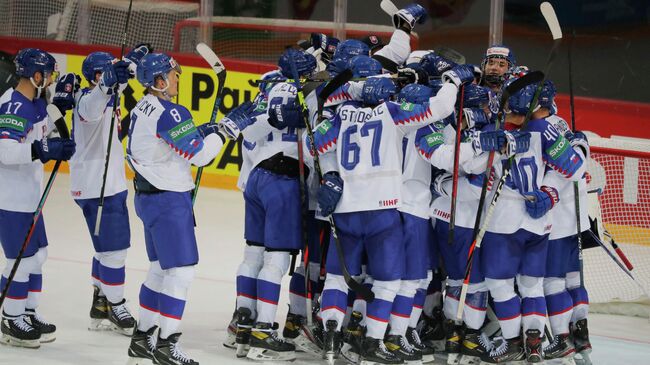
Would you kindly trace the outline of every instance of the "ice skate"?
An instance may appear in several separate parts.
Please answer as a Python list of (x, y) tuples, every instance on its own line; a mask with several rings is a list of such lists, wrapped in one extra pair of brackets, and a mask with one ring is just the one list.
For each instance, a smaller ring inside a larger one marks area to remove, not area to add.
[(389, 351), (383, 341), (383, 340), (368, 337), (363, 340), (362, 351), (363, 353), (361, 358), (360, 365), (374, 365), (397, 364), (404, 364), (403, 360), (399, 358)]
[(481, 365), (490, 364), (502, 364), (506, 363), (509, 365), (526, 365), (526, 354), (523, 346), (523, 342), (520, 336), (510, 339), (503, 339), (499, 344), (495, 343), (495, 347), (491, 351), (481, 358)]
[(93, 296), (92, 305), (90, 311), (90, 315), (91, 321), (88, 329), (92, 331), (102, 331), (109, 330), (112, 328), (108, 322), (109, 313), (108, 315), (108, 302), (105, 296), (100, 294), (100, 290), (97, 286), (93, 286)]
[(223, 342), (223, 346), (227, 348), (234, 349), (237, 347), (235, 339), (236, 339), (237, 325), (237, 311), (235, 310), (226, 330), (226, 337)]
[(138, 330), (137, 325), (132, 336), (128, 351), (129, 360), (126, 365), (148, 365), (152, 363), (153, 359), (153, 353), (156, 348), (156, 341), (155, 332), (158, 327), (154, 326), (145, 332)]
[(444, 351), (445, 347), (445, 333), (443, 325), (444, 321), (444, 317), (441, 308), (437, 307), (433, 309), (432, 316), (429, 317), (423, 314), (419, 323), (418, 324), (418, 330), (422, 343), (429, 347), (431, 347), (440, 352)]
[(559, 359), (562, 365), (574, 365), (575, 363), (573, 358), (575, 354), (575, 348), (571, 342), (568, 334), (562, 334), (554, 336), (553, 340), (548, 346), (544, 348), (544, 360), (550, 360)]
[(337, 331), (338, 323), (334, 320), (328, 320), (326, 324), (326, 330), (324, 334), (323, 349), (323, 358), (327, 361), (329, 365), (334, 365), (335, 360), (339, 358), (340, 351), (342, 346), (342, 340), (340, 331)]
[(251, 330), (250, 337), (250, 348), (246, 356), (250, 359), (264, 361), (288, 361), (295, 360), (295, 346), (278, 337), (277, 332), (277, 324), (265, 323), (257, 323), (255, 327)]
[(460, 365), (476, 365), (480, 364), (480, 358), (490, 352), (493, 347), (493, 345), (488, 337), (479, 330), (469, 329), (469, 328), (465, 330), (460, 352), (461, 354)]
[(571, 333), (572, 335), (576, 353), (575, 357), (575, 361), (577, 365), (591, 365), (592, 363), (590, 358), (590, 354), (592, 350), (592, 346), (589, 340), (588, 328), (587, 323), (587, 319), (585, 318), (578, 321), (574, 324), (572, 324)]
[(406, 339), (410, 345), (419, 351), (422, 355), (422, 363), (429, 363), (435, 361), (434, 355), (435, 351), (433, 347), (429, 347), (422, 342), (418, 334), (416, 329), (412, 327), (408, 327), (406, 333)]
[(284, 339), (288, 341), (294, 339), (299, 336), (300, 330), (300, 326), (304, 323), (306, 319), (298, 314), (294, 314), (289, 312), (287, 315), (284, 328), (282, 334)]
[(235, 337), (236, 355), (237, 357), (241, 358), (246, 356), (249, 350), (251, 329), (253, 325), (252, 312), (247, 308), (242, 307), (237, 309), (236, 314), (236, 333)]
[(132, 316), (126, 306), (126, 300), (124, 299), (120, 302), (115, 304), (108, 302), (108, 319), (112, 330), (126, 336), (132, 336), (136, 323), (135, 319)]
[(27, 321), (25, 315), (14, 317), (7, 317), (4, 311), (0, 327), (1, 333), (2, 331), (1, 343), (13, 346), (36, 349), (40, 347), (40, 339), (41, 335), (39, 330), (34, 327)]
[(362, 346), (364, 338), (365, 328), (360, 324), (363, 317), (361, 313), (357, 311), (353, 311), (350, 318), (348, 325), (343, 331), (343, 339), (344, 343), (341, 350), (342, 355), (350, 364), (357, 364), (359, 361), (360, 355), (362, 351)]
[(159, 365), (199, 365), (199, 363), (190, 358), (187, 354), (185, 354), (178, 343), (181, 333), (171, 334), (167, 339), (162, 339), (158, 337), (155, 350), (153, 353), (153, 363)]
[(443, 326), (445, 333), (446, 340), (445, 341), (445, 351), (447, 354), (447, 365), (458, 365), (460, 361), (460, 352), (462, 343), (463, 335), (463, 325), (457, 324), (452, 320), (446, 320)]
[(421, 352), (409, 344), (404, 336), (396, 335), (389, 335), (385, 338), (384, 343), (387, 349), (397, 357), (407, 364), (418, 365), (422, 364), (422, 356)]
[(527, 362), (531, 364), (537, 363), (541, 363), (544, 361), (544, 357), (542, 343), (542, 338), (541, 331), (536, 329), (530, 329), (525, 332), (525, 350), (526, 354)]
[(45, 321), (35, 310), (31, 309), (26, 309), (25, 317), (26, 320), (31, 326), (40, 331), (41, 335), (40, 339), (40, 343), (49, 343), (55, 341), (56, 337), (56, 326)]

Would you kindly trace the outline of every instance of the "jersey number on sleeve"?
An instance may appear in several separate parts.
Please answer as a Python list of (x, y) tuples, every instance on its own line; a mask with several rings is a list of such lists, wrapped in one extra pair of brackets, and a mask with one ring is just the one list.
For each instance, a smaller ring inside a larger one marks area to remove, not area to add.
[[(341, 165), (347, 170), (353, 170), (360, 160), (361, 147), (356, 142), (352, 142), (351, 137), (356, 134), (358, 130), (357, 125), (352, 125), (343, 132), (342, 139)], [(371, 137), (371, 161), (373, 167), (381, 164), (379, 152), (381, 139), (382, 129), (381, 121), (371, 121), (363, 124), (363, 125), (360, 129), (360, 137)]]

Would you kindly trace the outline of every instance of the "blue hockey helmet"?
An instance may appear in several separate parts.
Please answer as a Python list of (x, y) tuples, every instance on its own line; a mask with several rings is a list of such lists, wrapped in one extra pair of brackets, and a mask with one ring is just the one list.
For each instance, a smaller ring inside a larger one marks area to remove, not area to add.
[(368, 56), (364, 55), (355, 56), (348, 61), (348, 67), (353, 73), (353, 77), (366, 77), (373, 76), (381, 74), (382, 70), (382, 66), (380, 62)]
[(103, 72), (104, 68), (116, 58), (108, 52), (93, 52), (87, 56), (84, 60), (82, 64), (82, 74), (91, 84), (95, 84), (95, 76), (97, 72)]
[(556, 94), (556, 89), (554, 83), (550, 80), (545, 80), (545, 81), (539, 96), (539, 103), (540, 107), (546, 108), (552, 110), (554, 106), (554, 98)]
[(327, 64), (326, 69), (327, 72), (329, 73), (330, 77), (334, 77), (343, 71), (348, 68), (348, 64), (347, 60), (343, 59), (336, 59)]
[(167, 75), (170, 71), (175, 70), (180, 74), (182, 71), (180, 65), (175, 60), (175, 59), (168, 55), (163, 53), (149, 53), (142, 58), (139, 63), (136, 72), (137, 80), (146, 88), (151, 88), (157, 91), (165, 91), (169, 85), (168, 85), (163, 89), (159, 89), (155, 88), (155, 82), (156, 78), (161, 77), (167, 82)]
[(42, 50), (34, 48), (26, 48), (19, 51), (14, 60), (16, 71), (16, 73), (19, 77), (32, 78), (36, 72), (41, 72), (44, 77), (51, 75), (56, 71), (56, 61), (52, 55)]
[(295, 68), (298, 73), (298, 76), (305, 76), (311, 74), (316, 68), (316, 60), (313, 55), (303, 52), (293, 48), (287, 48), (282, 54), (279, 59), (278, 62), (282, 75), (288, 78), (294, 78), (292, 71), (292, 65), (295, 65)]
[(490, 89), (486, 87), (475, 85), (477, 84), (467, 84), (464, 89), (463, 98), (463, 108), (481, 108), (489, 104), (490, 100)]
[(398, 92), (397, 86), (395, 84), (392, 79), (384, 77), (371, 77), (366, 80), (362, 89), (362, 99), (365, 105), (377, 105), (385, 101), (390, 100), (390, 98)]
[(430, 97), (434, 95), (432, 88), (428, 86), (420, 84), (409, 84), (404, 86), (397, 95), (397, 102), (405, 102), (419, 104), (428, 102)]
[(367, 44), (366, 44), (361, 41), (352, 39), (348, 39), (340, 43), (337, 47), (333, 57), (334, 60), (341, 59), (348, 60), (355, 56), (362, 55), (370, 56), (370, 50)]
[(441, 76), (445, 71), (449, 70), (457, 65), (455, 62), (449, 60), (442, 56), (437, 54), (434, 52), (430, 52), (422, 57), (420, 61), (420, 66), (431, 76)]
[(497, 44), (491, 46), (487, 48), (486, 52), (482, 61), (481, 68), (484, 69), (487, 62), (490, 58), (498, 58), (505, 59), (509, 63), (509, 67), (511, 68), (516, 66), (516, 59), (511, 49), (504, 45)]
[[(507, 111), (516, 114), (522, 115), (526, 115), (530, 107), (533, 100), (537, 84), (533, 82), (533, 84), (528, 85), (510, 96), (507, 102)], [(513, 79), (507, 80), (504, 84), (504, 89), (517, 79)]]

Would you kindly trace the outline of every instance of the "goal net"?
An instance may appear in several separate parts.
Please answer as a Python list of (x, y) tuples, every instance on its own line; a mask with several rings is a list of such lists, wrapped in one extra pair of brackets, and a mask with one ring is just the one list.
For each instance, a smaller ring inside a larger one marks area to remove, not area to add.
[[(589, 179), (588, 188), (590, 192), (589, 207), (591, 217), (597, 217), (604, 230), (608, 232), (629, 259), (634, 268), (631, 272), (637, 283), (624, 273), (602, 248), (596, 247), (584, 251), (584, 269), (585, 285), (589, 293), (592, 311), (650, 317), (650, 299), (648, 295), (650, 288), (650, 141), (620, 137), (604, 138), (590, 135), (591, 157), (588, 165)], [(607, 235), (601, 235), (601, 239), (614, 255), (618, 258), (609, 242)]]

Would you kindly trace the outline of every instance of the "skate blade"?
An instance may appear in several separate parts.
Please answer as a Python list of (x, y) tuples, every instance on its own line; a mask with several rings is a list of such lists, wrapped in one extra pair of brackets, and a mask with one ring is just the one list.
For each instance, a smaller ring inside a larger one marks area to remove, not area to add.
[(406, 361), (405, 359), (404, 363), (410, 365), (422, 365), (422, 361), (420, 360), (412, 360)]
[(316, 344), (309, 340), (306, 336), (301, 333), (298, 337), (294, 338), (292, 342), (296, 346), (296, 350), (300, 350), (307, 353), (318, 356), (321, 354), (321, 350)]
[(88, 329), (90, 331), (110, 331), (111, 329), (111, 325), (107, 323), (104, 322), (105, 320), (108, 321), (108, 319), (91, 319)]
[(428, 363), (432, 363), (436, 361), (436, 359), (434, 355), (432, 354), (428, 354), (430, 355), (423, 355), (422, 359), (422, 363), (424, 364)]
[(327, 362), (329, 365), (333, 365), (335, 364), (336, 358), (335, 353), (331, 352), (328, 352), (324, 354), (324, 357)]
[(154, 364), (152, 359), (141, 358), (133, 357), (129, 357), (129, 359), (126, 364), (127, 365), (150, 365)]
[(459, 353), (449, 353), (447, 357), (447, 365), (459, 365), (460, 361), (460, 357), (461, 357)]
[(42, 343), (50, 343), (55, 341), (56, 339), (56, 335), (55, 333), (43, 334), (42, 332), (39, 342)]
[(349, 363), (353, 365), (355, 365), (359, 363), (360, 357), (358, 353), (352, 352), (352, 348), (349, 344), (345, 343), (344, 343), (341, 350), (341, 354), (344, 359)]
[(277, 352), (272, 350), (254, 347), (251, 347), (248, 352), (246, 356), (249, 359), (259, 361), (292, 361), (296, 359), (295, 351), (281, 352)]
[(574, 357), (574, 361), (576, 365), (592, 365), (591, 358), (590, 360), (590, 355), (591, 349), (577, 353)]
[(130, 328), (122, 328), (112, 323), (108, 326), (110, 330), (117, 333), (128, 337), (132, 337), (133, 332), (135, 328), (135, 326)]
[(475, 356), (466, 355), (462, 355), (460, 360), (459, 365), (479, 365), (481, 361), (479, 357)]
[(222, 343), (224, 347), (231, 349), (236, 349), (237, 347), (235, 334), (230, 333), (228, 330), (226, 338)]
[(246, 357), (248, 353), (250, 348), (249, 344), (236, 344), (236, 357), (241, 358), (242, 358)]
[(22, 347), (32, 349), (37, 349), (40, 347), (40, 343), (38, 339), (36, 340), (20, 340), (3, 334), (0, 339), (0, 343), (11, 346), (18, 347)]

